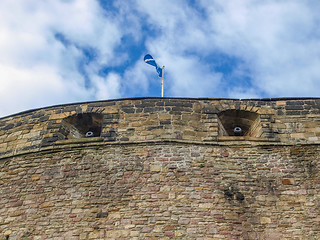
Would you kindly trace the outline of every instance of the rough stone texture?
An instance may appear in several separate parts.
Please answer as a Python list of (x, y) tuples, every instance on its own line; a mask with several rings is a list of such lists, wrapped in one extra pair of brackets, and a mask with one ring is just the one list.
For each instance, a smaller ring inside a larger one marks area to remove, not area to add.
[[(320, 114), (319, 99), (267, 99), (262, 100), (172, 99), (147, 98), (77, 104), (51, 107), (18, 114), (0, 119), (0, 239), (275, 239), (320, 239), (320, 185), (319, 162)], [(259, 137), (239, 136), (221, 136), (219, 132), (218, 113), (231, 109), (235, 109), (258, 112), (263, 134)], [(64, 119), (72, 115), (93, 112), (103, 114), (101, 136), (90, 138), (68, 138)]]
[(67, 138), (65, 131), (64, 120), (73, 115), (87, 113), (98, 113), (103, 115), (101, 138), (90, 139), (90, 141), (119, 142), (131, 142), (157, 140), (183, 140), (203, 142), (217, 142), (235, 140), (230, 137), (219, 136), (218, 114), (223, 111), (234, 109), (259, 113), (262, 132), (258, 139), (251, 138), (241, 139), (252, 141), (275, 141), (292, 144), (303, 143), (320, 143), (320, 99), (282, 99), (246, 100), (182, 99), (152, 98), (144, 99), (118, 100), (57, 106), (26, 112), (0, 119), (0, 157), (11, 156), (15, 154), (36, 151), (42, 147), (57, 145)]

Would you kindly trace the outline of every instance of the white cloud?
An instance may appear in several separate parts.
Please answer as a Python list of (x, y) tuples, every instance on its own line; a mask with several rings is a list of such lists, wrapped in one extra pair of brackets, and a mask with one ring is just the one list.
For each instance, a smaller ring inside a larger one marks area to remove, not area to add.
[(148, 95), (148, 90), (152, 82), (156, 77), (156, 71), (154, 67), (148, 66), (142, 61), (142, 57), (141, 56), (141, 60), (137, 62), (136, 63), (133, 67), (127, 69), (123, 77), (123, 80), (124, 88), (131, 93), (132, 96), (141, 94), (145, 96)]
[(117, 98), (119, 94), (120, 88), (120, 84), (121, 78), (118, 74), (114, 73), (110, 73), (107, 78), (104, 78), (96, 76), (92, 76), (91, 79), (96, 89), (95, 90), (96, 99), (101, 100), (113, 98)]
[[(319, 16), (320, 3), (314, 0), (310, 1), (288, 0), (281, 1), (273, 0), (262, 1), (252, 0), (235, 1), (229, 0), (201, 0), (197, 1), (171, 0), (136, 0), (104, 2), (106, 4), (114, 4), (114, 11), (103, 9), (97, 0), (49, 0), (45, 1), (27, 0), (2, 0), (0, 6), (0, 101), (7, 103), (0, 107), (0, 116), (27, 109), (62, 103), (112, 98), (138, 96), (149, 96), (151, 88), (159, 85), (155, 70), (143, 63), (142, 58), (133, 63), (131, 53), (140, 53), (145, 48), (153, 55), (161, 66), (165, 65), (165, 96), (214, 97), (245, 97), (319, 96), (320, 88), (320, 41)], [(102, 77), (99, 73), (104, 66), (108, 68), (106, 76)], [(94, 56), (88, 61), (88, 55), (83, 50), (90, 50)], [(223, 63), (230, 64), (232, 69), (225, 72)], [(131, 37), (131, 42), (127, 46), (125, 40)]]
[[(106, 64), (113, 60), (114, 49), (119, 43), (123, 34), (117, 22), (105, 16), (97, 1), (85, 0), (63, 1), (51, 0), (47, 1), (23, 0), (10, 1), (6, 0), (0, 2), (0, 26), (1, 30), (0, 37), (0, 101), (7, 103), (0, 108), (0, 115), (4, 115), (27, 109), (68, 102), (92, 100), (105, 97), (120, 97), (118, 80), (112, 76), (102, 79), (98, 75), (99, 66)], [(94, 62), (80, 70), (79, 63), (86, 57), (80, 48), (90, 48), (97, 51)], [(88, 71), (93, 80), (89, 88), (86, 88), (85, 79), (80, 71)], [(66, 41), (66, 45), (54, 36), (58, 33), (63, 35)]]
[(201, 56), (206, 56), (208, 48), (207, 45), (211, 40), (206, 38), (206, 34), (205, 24), (202, 18), (198, 12), (190, 7), (185, 1), (155, 1), (139, 0), (136, 5), (136, 10), (146, 15), (147, 22), (157, 30), (156, 38), (148, 38), (146, 44), (148, 49), (155, 57), (159, 65), (165, 65), (165, 75), (166, 81), (165, 86), (167, 89), (166, 96), (176, 96), (203, 97), (215, 94), (217, 90), (216, 86), (218, 85), (221, 78), (221, 73), (212, 72), (212, 66), (201, 61)]
[[(219, 73), (210, 72), (209, 66), (201, 63), (197, 57), (185, 57), (182, 55), (172, 56), (163, 56), (162, 58), (171, 68), (167, 69), (168, 80), (166, 80), (169, 90), (169, 95), (183, 97), (204, 97), (212, 95), (217, 94), (217, 90), (216, 86), (218, 86), (221, 79), (221, 74)], [(174, 65), (174, 69), (172, 68)]]
[[(44, 106), (52, 104), (52, 100), (56, 103), (64, 103), (71, 100), (76, 101), (79, 95), (85, 94), (85, 92), (82, 88), (78, 86), (78, 82), (74, 81), (64, 82), (62, 78), (56, 73), (56, 69), (52, 68), (49, 66), (38, 66), (30, 68), (23, 68), (18, 69), (11, 66), (0, 65), (0, 77), (6, 81), (1, 81), (0, 89), (1, 95), (1, 112), (6, 113), (10, 113), (13, 107), (17, 111), (21, 111), (29, 109), (32, 106)], [(74, 76), (79, 78), (80, 76)]]
[[(309, 5), (305, 2), (297, 1), (268, 1), (262, 2), (250, 0), (233, 2), (229, 1), (217, 1), (218, 6), (211, 5), (208, 9), (212, 30), (215, 31), (212, 37), (215, 39), (214, 44), (223, 51), (229, 55), (236, 56), (244, 60), (246, 64), (252, 72), (252, 83), (257, 92), (264, 92), (268, 97), (279, 96), (319, 96), (319, 81), (320, 71), (318, 67), (320, 58), (319, 38), (314, 41), (313, 36), (319, 36), (319, 28), (317, 27), (320, 19), (316, 13), (316, 5)], [(301, 81), (305, 81), (306, 85), (301, 87)], [(203, 1), (203, 5), (207, 4), (207, 1)]]
[[(319, 6), (318, 2), (284, 1), (264, 1), (246, 0), (242, 1), (208, 0), (199, 1), (198, 8), (192, 8), (183, 1), (157, 1), (139, 0), (136, 9), (146, 15), (147, 22), (157, 30), (157, 36), (147, 39), (147, 47), (160, 63), (167, 65), (168, 77), (172, 83), (171, 95), (200, 96), (206, 95), (212, 97), (223, 93), (225, 97), (234, 97), (236, 92), (241, 92), (243, 96), (266, 97), (289, 96), (319, 96), (319, 84), (320, 70), (319, 66), (320, 54), (319, 42), (320, 33), (319, 26), (320, 18), (318, 14)], [(231, 58), (238, 59), (245, 70), (240, 70), (238, 65), (229, 76), (220, 76), (214, 70), (219, 61), (208, 64), (203, 58), (222, 53)], [(234, 82), (234, 79), (241, 79), (243, 71), (247, 71), (251, 79), (252, 86), (226, 86), (224, 81)], [(301, 87), (301, 81), (304, 81), (305, 85)]]

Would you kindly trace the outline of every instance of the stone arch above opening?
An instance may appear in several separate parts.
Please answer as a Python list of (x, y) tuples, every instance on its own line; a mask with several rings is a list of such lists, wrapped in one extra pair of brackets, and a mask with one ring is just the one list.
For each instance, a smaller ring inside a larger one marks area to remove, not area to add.
[(103, 115), (98, 113), (80, 113), (68, 117), (63, 120), (63, 125), (65, 129), (65, 135), (66, 135), (68, 139), (73, 138), (95, 137), (99, 137), (101, 134), (102, 127)]
[(219, 136), (239, 136), (260, 137), (262, 134), (262, 129), (260, 121), (259, 114), (255, 112), (252, 112), (243, 110), (229, 109), (230, 110), (223, 111), (218, 114), (219, 132)]

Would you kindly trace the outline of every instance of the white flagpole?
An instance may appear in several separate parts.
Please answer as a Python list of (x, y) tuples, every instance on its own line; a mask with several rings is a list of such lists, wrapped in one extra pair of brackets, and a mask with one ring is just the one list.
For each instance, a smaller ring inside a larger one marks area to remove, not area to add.
[(161, 97), (165, 96), (164, 95), (164, 67), (166, 66), (163, 66), (162, 69), (162, 92)]

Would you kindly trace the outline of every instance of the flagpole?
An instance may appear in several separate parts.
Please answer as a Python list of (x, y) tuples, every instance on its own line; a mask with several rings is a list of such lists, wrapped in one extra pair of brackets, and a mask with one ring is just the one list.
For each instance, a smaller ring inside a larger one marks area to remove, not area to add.
[(162, 92), (161, 97), (165, 96), (164, 95), (164, 67), (166, 66), (163, 66), (162, 69)]

